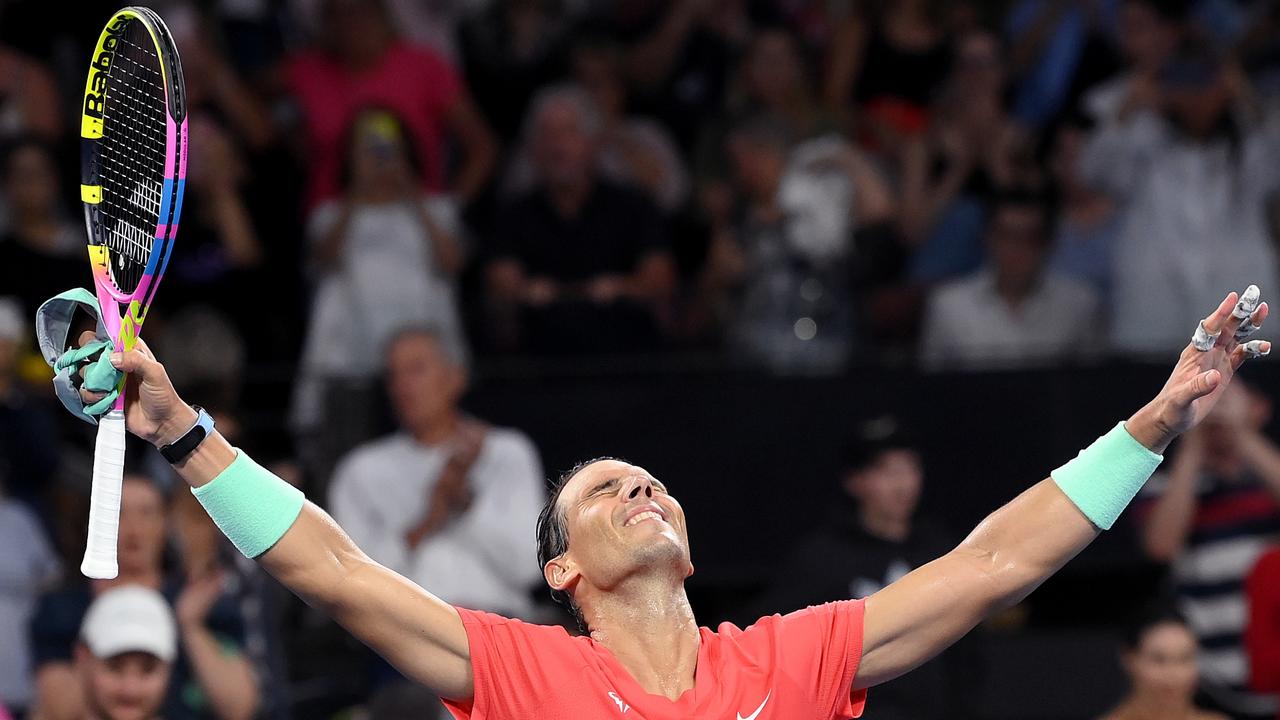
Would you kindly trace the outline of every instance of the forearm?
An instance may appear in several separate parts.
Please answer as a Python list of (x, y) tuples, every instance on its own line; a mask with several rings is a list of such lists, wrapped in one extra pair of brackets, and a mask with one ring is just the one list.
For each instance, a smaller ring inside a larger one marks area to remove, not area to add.
[(247, 210), (234, 190), (229, 190), (214, 200), (214, 212), (222, 243), (226, 249), (233, 266), (242, 268), (258, 266), (262, 258), (261, 248)]
[(249, 664), (242, 655), (226, 653), (214, 635), (202, 625), (193, 622), (182, 624), (181, 633), (186, 655), (198, 684), (208, 698), (216, 715), (222, 720), (250, 720), (258, 709), (258, 682)]

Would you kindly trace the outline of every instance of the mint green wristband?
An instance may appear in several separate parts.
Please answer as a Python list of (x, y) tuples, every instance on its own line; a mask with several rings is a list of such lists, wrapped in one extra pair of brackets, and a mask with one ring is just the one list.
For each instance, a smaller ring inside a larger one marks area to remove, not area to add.
[(1099, 528), (1109, 530), (1164, 458), (1151, 451), (1132, 437), (1121, 423), (1052, 473), (1051, 477), (1074, 504)]
[(270, 549), (285, 533), (298, 517), (305, 501), (303, 493), (260, 466), (244, 453), (238, 450), (236, 459), (211, 481), (203, 486), (192, 488), (192, 492), (219, 528), (246, 557), (253, 559)]

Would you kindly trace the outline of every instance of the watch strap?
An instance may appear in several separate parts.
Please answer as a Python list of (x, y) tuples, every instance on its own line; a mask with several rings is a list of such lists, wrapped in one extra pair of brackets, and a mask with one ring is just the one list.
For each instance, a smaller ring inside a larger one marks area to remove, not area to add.
[(192, 408), (197, 411), (197, 418), (195, 424), (183, 435), (171, 443), (163, 446), (159, 450), (163, 457), (171, 464), (176, 464), (184, 459), (193, 452), (214, 429), (215, 425), (213, 419), (203, 407), (193, 405)]

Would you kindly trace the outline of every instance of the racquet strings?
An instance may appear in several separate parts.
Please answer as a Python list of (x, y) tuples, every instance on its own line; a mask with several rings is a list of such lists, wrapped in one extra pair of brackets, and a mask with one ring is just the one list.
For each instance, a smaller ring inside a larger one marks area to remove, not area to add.
[(103, 133), (99, 148), (99, 180), (102, 188), (98, 240), (108, 246), (111, 252), (111, 272), (114, 283), (121, 292), (133, 293), (142, 277), (155, 240), (165, 178), (166, 122), (165, 95), (160, 62), (149, 34), (142, 24), (135, 20), (119, 36), (119, 42), (109, 70), (104, 91)]

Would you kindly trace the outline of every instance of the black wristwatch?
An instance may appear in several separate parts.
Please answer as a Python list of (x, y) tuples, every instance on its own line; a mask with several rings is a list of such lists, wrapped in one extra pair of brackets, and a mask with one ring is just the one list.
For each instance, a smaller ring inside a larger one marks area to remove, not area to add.
[(202, 407), (193, 405), (192, 409), (196, 410), (198, 414), (195, 424), (183, 435), (171, 443), (162, 446), (159, 450), (163, 457), (171, 464), (175, 464), (183, 460), (195, 450), (207, 436), (213, 432), (215, 424), (211, 416)]

